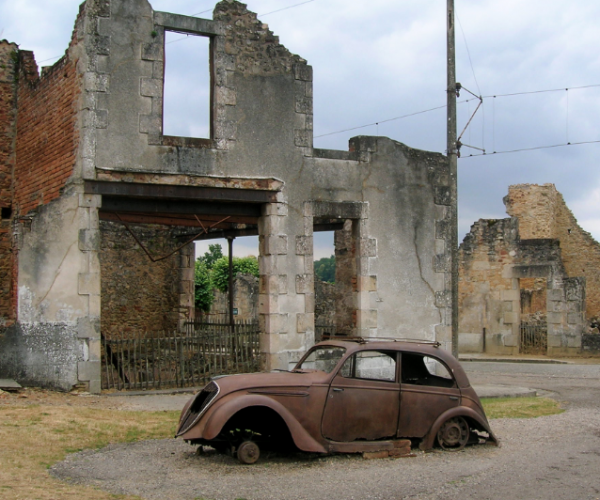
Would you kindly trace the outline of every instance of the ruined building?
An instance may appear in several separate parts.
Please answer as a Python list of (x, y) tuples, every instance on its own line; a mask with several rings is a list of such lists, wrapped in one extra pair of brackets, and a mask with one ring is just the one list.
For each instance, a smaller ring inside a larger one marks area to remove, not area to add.
[(480, 220), (471, 227), (459, 250), (459, 327), (461, 352), (484, 352), (509, 354), (528, 353), (577, 355), (588, 350), (598, 350), (598, 335), (587, 335), (587, 327), (600, 316), (600, 244), (580, 227), (553, 184), (535, 185), (512, 185), (504, 200), (509, 218), (497, 220)]
[[(11, 377), (20, 382), (68, 389), (78, 384), (99, 392), (102, 362), (101, 337), (127, 336), (129, 332), (176, 328), (190, 316), (193, 307), (194, 237), (259, 234), (261, 360), (263, 369), (288, 368), (314, 341), (313, 231), (336, 230), (336, 252), (345, 294), (336, 304), (336, 320), (340, 334), (438, 339), (448, 348), (450, 340), (450, 252), (447, 243), (450, 205), (453, 201), (446, 156), (413, 149), (384, 137), (354, 137), (347, 152), (313, 148), (312, 69), (305, 60), (282, 47), (277, 37), (240, 2), (225, 0), (216, 5), (212, 20), (155, 11), (146, 0), (87, 0), (81, 6), (67, 52), (56, 64), (39, 72), (32, 53), (6, 41), (0, 42), (0, 329), (0, 378)], [(211, 128), (207, 138), (174, 137), (162, 134), (165, 35), (169, 30), (210, 39)]]

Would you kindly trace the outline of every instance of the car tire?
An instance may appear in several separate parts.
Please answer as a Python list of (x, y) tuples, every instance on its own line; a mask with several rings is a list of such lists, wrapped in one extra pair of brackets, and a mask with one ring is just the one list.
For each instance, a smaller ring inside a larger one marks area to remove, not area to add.
[(468, 422), (461, 416), (448, 419), (442, 425), (438, 431), (437, 436), (437, 441), (441, 448), (447, 451), (457, 451), (462, 450), (469, 441), (470, 433), (470, 428)]

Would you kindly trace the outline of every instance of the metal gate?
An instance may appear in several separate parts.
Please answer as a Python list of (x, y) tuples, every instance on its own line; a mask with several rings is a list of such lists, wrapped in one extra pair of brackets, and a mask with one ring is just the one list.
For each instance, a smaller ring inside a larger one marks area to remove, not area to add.
[(520, 330), (520, 352), (523, 354), (541, 354), (545, 355), (547, 352), (547, 324), (533, 324), (521, 323)]
[(233, 325), (215, 322), (186, 323), (185, 332), (140, 332), (136, 334), (128, 334), (122, 338), (102, 338), (102, 389), (159, 389), (164, 388), (204, 386), (213, 375), (224, 374), (259, 372), (259, 333), (258, 324), (254, 322), (240, 322)]

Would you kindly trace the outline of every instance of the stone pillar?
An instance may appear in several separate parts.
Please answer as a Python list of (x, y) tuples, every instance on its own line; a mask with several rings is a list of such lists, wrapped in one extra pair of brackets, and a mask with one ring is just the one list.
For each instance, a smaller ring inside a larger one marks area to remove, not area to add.
[(195, 243), (191, 243), (179, 250), (179, 273), (180, 277), (179, 290), (179, 314), (178, 325), (180, 331), (184, 331), (185, 323), (189, 321), (193, 321), (195, 311), (194, 306), (195, 298), (194, 294), (195, 262)]
[(335, 318), (336, 330), (336, 335), (345, 336), (356, 336), (357, 320), (357, 300), (356, 296), (357, 286), (357, 262), (356, 255), (357, 251), (355, 235), (353, 229), (353, 221), (348, 219), (344, 223), (343, 229), (335, 231), (334, 239), (336, 270), (335, 279), (335, 296), (336, 314)]
[(280, 274), (286, 269), (287, 245), (287, 236), (283, 233), (285, 219), (287, 215), (287, 205), (280, 202), (264, 205), (263, 214), (258, 223), (259, 233), (259, 325), (261, 333), (260, 345), (261, 357), (261, 370), (271, 370), (277, 368), (287, 369), (287, 357), (282, 352), (284, 346), (281, 337), (289, 332), (289, 315), (280, 312), (280, 300), (288, 294), (288, 274)]
[(79, 275), (78, 291), (79, 295), (88, 295), (88, 306), (87, 315), (80, 319), (77, 326), (77, 336), (84, 343), (83, 360), (79, 362), (77, 368), (79, 381), (87, 383), (90, 393), (101, 393), (101, 337), (100, 330), (101, 296), (100, 266), (98, 253), (100, 242), (99, 219), (98, 209), (101, 205), (101, 195), (79, 194), (79, 219), (80, 223), (79, 238), (79, 249), (82, 254), (81, 265), (81, 271)]

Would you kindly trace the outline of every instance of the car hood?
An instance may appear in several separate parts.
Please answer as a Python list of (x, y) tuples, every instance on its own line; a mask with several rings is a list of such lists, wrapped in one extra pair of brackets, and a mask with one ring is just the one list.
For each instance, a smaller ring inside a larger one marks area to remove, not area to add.
[(290, 388), (307, 387), (316, 384), (323, 384), (328, 382), (330, 375), (323, 372), (316, 371), (314, 372), (277, 372), (228, 375), (213, 378), (214, 382), (218, 384), (221, 394), (228, 393), (240, 390), (246, 390), (260, 388), (271, 388), (276, 389), (290, 387)]

